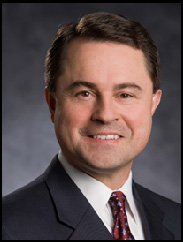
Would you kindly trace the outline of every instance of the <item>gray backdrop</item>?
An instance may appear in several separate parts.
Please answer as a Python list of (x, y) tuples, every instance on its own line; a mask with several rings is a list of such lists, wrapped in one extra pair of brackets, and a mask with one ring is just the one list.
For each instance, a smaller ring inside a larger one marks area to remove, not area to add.
[(54, 155), (58, 152), (59, 148), (55, 135), (53, 125), (49, 118), (49, 112), (44, 97), (44, 59), (47, 51), (59, 25), (67, 23), (69, 21), (75, 21), (84, 14), (99, 11), (105, 11), (117, 13), (122, 13), (133, 20), (141, 22), (145, 28), (147, 28), (159, 49), (161, 60), (161, 74), (163, 95), (160, 105), (153, 118), (153, 125), (149, 143), (146, 148), (139, 157), (135, 160), (133, 168), (134, 180), (160, 194), (167, 196), (175, 201), (180, 202), (181, 197), (180, 193), (181, 173), (180, 168), (181, 164), (180, 139), (180, 98), (181, 94), (180, 85), (181, 85), (180, 76), (181, 69), (180, 64), (180, 23), (181, 7), (179, 3), (59, 3), (3, 3), (2, 7), (3, 59), (2, 99), (3, 103), (2, 109), (3, 113), (2, 130), (2, 189), (3, 195), (7, 194), (34, 179), (45, 170)]

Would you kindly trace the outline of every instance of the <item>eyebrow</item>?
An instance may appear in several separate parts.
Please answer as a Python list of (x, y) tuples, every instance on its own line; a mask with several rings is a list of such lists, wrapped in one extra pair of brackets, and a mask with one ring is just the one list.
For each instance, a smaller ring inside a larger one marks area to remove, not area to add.
[(116, 84), (114, 87), (115, 90), (119, 90), (129, 88), (137, 89), (138, 91), (142, 91), (142, 88), (138, 85), (133, 82), (123, 82), (125, 83)]
[[(75, 81), (72, 83), (67, 87), (67, 91), (72, 91), (74, 88), (82, 86), (87, 87), (93, 89), (97, 89), (97, 85), (95, 83), (82, 81), (77, 80), (79, 81)], [(138, 91), (142, 91), (142, 88), (138, 85), (133, 82), (123, 82), (125, 83), (121, 83), (114, 85), (114, 90), (119, 90), (129, 88), (137, 89)]]
[(77, 87), (84, 86), (92, 89), (96, 89), (97, 87), (95, 83), (82, 81), (76, 81), (72, 83), (67, 87), (68, 92), (69, 91), (73, 91), (72, 90)]

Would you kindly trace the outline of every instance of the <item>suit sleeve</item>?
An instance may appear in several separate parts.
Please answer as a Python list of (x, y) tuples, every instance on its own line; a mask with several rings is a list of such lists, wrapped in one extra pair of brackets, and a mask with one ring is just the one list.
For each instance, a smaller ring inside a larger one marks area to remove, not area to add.
[(7, 233), (6, 232), (4, 228), (2, 228), (2, 240), (11, 240), (11, 239)]

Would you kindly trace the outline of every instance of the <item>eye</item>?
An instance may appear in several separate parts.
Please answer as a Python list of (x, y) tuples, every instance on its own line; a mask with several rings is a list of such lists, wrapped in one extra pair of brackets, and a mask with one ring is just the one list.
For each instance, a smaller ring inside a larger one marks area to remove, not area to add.
[(76, 98), (82, 100), (86, 100), (84, 101), (89, 100), (93, 97), (95, 97), (95, 95), (92, 91), (84, 90), (80, 90), (82, 91), (78, 91), (74, 96)]
[(122, 98), (125, 98), (132, 97), (132, 95), (125, 93), (124, 93), (120, 94), (121, 99)]
[(77, 92), (77, 96), (85, 97), (89, 97), (91, 94), (87, 91), (82, 91), (78, 93)]

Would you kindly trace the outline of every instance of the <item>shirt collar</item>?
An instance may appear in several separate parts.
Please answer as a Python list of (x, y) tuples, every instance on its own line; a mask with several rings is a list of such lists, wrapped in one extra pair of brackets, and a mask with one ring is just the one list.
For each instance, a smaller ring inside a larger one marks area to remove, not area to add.
[[(106, 186), (101, 182), (92, 177), (86, 173), (84, 173), (68, 163), (60, 150), (58, 154), (58, 158), (60, 162), (68, 174), (72, 179), (74, 182), (80, 189), (83, 194), (88, 200), (88, 201), (92, 206), (98, 214), (101, 214), (107, 204), (113, 190), (112, 190)], [(132, 213), (132, 216), (136, 217), (136, 212), (133, 194), (132, 189), (132, 173), (131, 170), (128, 178), (124, 185), (119, 189), (118, 190), (123, 192), (125, 194), (126, 198), (126, 203)]]
[(126, 197), (126, 206), (130, 207), (129, 208), (128, 211), (132, 213), (131, 214), (134, 218), (136, 220), (137, 213), (136, 212), (136, 207), (133, 194), (132, 187), (132, 171), (130, 171), (129, 176), (125, 183), (119, 190), (120, 191), (124, 193)]

